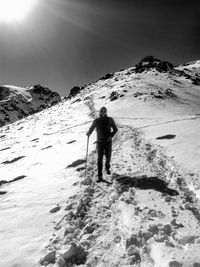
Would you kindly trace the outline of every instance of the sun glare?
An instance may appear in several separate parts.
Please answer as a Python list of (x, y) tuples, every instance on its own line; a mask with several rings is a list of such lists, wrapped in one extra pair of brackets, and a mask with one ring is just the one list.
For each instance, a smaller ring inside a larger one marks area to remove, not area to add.
[(28, 14), (32, 9), (35, 4), (36, 4), (37, 0), (0, 0), (0, 22), (9, 23), (19, 22), (23, 20)]

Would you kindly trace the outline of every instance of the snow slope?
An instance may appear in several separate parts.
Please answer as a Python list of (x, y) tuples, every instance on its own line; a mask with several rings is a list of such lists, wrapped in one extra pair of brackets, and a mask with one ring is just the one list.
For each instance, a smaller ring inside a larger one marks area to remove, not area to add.
[[(190, 171), (200, 171), (199, 165), (200, 141), (198, 137), (200, 128), (199, 119), (200, 86), (193, 83), (193, 74), (191, 74), (191, 79), (184, 75), (170, 71), (160, 72), (153, 68), (140, 73), (136, 73), (133, 67), (129, 69), (115, 74), (111, 79), (105, 80), (101, 80), (87, 87), (88, 95), (94, 102), (97, 109), (102, 105), (106, 105), (109, 110), (109, 114), (115, 118), (117, 122), (127, 125), (132, 125), (133, 127), (142, 129), (147, 136), (147, 138), (156, 144), (165, 147), (167, 154), (173, 157), (183, 166)], [(156, 140), (157, 137), (166, 135), (171, 133), (177, 136), (171, 140)], [(196, 61), (190, 68), (200, 75), (200, 61)], [(111, 102), (112, 94), (116, 95), (117, 99)], [(190, 65), (186, 66), (189, 70)]]
[(45, 108), (49, 107), (61, 101), (61, 99), (58, 93), (52, 91), (46, 87), (40, 85), (36, 85), (31, 88), (27, 88), (8, 85), (0, 86), (0, 126), (7, 125), (5, 124), (11, 123), (17, 120), (40, 111)]
[[(200, 61), (190, 63), (187, 68), (192, 70), (190, 75), (185, 73), (184, 66), (174, 67), (169, 63), (147, 58), (134, 67), (123, 71), (108, 75), (82, 89), (73, 97), (37, 114), (32, 115), (12, 124), (1, 128), (0, 137), (2, 146), (0, 150), (1, 191), (1, 226), (0, 237), (2, 241), (0, 252), (0, 266), (38, 266), (42, 265), (55, 266), (127, 266), (162, 267), (175, 266), (192, 267), (200, 265), (199, 190), (200, 171), (198, 164), (200, 142), (198, 136), (199, 128), (199, 95), (200, 86), (194, 83), (193, 69), (198, 76)], [(85, 177), (86, 133), (92, 121), (98, 114), (99, 108), (104, 105), (108, 108), (108, 114), (114, 118), (120, 130), (113, 140), (112, 175), (108, 176), (104, 172), (104, 177), (111, 185), (96, 183), (96, 154), (95, 133), (90, 137), (87, 172)]]
[(75, 172), (64, 168), (79, 156), (85, 157), (85, 148), (83, 144), (85, 137), (86, 126), (84, 126), (78, 131), (72, 127), (78, 123), (88, 121), (88, 108), (82, 105), (80, 110), (70, 111), (70, 104), (61, 104), (37, 113), (12, 124), (1, 128), (0, 133), (1, 142), (0, 157), (0, 165), (1, 181), (10, 181), (20, 176), (25, 176), (24, 179), (7, 184), (3, 184), (0, 188), (0, 192), (6, 193), (1, 196), (1, 206), (0, 211), (1, 215), (1, 226), (0, 237), (1, 241), (0, 258), (0, 266), (37, 266), (38, 260), (45, 246), (49, 233), (53, 227), (52, 223), (55, 218), (60, 218), (49, 212), (53, 206), (62, 205), (65, 201), (75, 190), (71, 185), (80, 179)]

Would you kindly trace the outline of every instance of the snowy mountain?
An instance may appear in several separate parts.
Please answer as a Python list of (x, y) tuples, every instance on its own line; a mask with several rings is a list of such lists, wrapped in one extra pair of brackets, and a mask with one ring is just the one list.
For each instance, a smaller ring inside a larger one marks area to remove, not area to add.
[[(0, 129), (1, 148), (0, 153), (0, 170), (1, 174), (0, 187), (1, 200), (0, 205), (1, 226), (0, 237), (1, 241), (0, 266), (64, 266), (109, 266), (174, 267), (172, 266), (193, 267), (200, 266), (200, 200), (200, 168), (199, 164), (200, 152), (200, 141), (199, 137), (200, 125), (200, 87), (198, 83), (200, 72), (200, 60), (179, 66), (151, 57), (145, 58), (134, 67), (115, 73), (109, 73), (95, 82), (82, 88), (76, 87), (71, 91), (68, 98), (56, 105)], [(87, 169), (85, 169), (85, 158), (87, 143), (86, 133), (102, 105), (107, 107), (109, 116), (113, 117), (119, 130), (113, 140), (112, 173), (109, 177), (104, 171), (103, 175), (107, 183), (96, 184), (97, 169), (96, 164), (96, 134), (92, 134), (89, 141), (89, 151)]]
[(57, 92), (53, 92), (46, 87), (40, 85), (36, 85), (31, 88), (26, 88), (14, 86), (4, 85), (0, 87), (0, 126), (7, 125), (5, 124), (11, 123), (17, 120), (40, 111), (57, 103), (62, 100)]

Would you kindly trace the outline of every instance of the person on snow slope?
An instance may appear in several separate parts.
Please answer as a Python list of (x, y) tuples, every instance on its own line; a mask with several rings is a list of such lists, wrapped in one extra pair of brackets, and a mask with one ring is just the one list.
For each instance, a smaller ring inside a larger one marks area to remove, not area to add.
[(102, 174), (103, 160), (103, 156), (104, 154), (106, 158), (105, 167), (107, 174), (110, 175), (111, 174), (110, 169), (110, 165), (112, 150), (112, 139), (117, 132), (118, 130), (113, 118), (107, 116), (107, 108), (103, 106), (100, 110), (99, 114), (99, 118), (96, 118), (93, 122), (88, 132), (87, 133), (88, 138), (92, 133), (95, 128), (96, 128), (97, 136), (97, 149), (98, 159), (97, 163), (98, 171), (98, 178), (97, 182), (99, 182), (103, 181)]

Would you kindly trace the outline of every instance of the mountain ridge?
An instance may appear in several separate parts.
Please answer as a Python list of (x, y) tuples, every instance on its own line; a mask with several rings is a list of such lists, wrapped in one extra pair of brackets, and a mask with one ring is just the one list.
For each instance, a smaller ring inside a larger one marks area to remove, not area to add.
[[(133, 67), (129, 67), (129, 68), (114, 72), (115, 73), (108, 73), (103, 76), (96, 81), (89, 84), (81, 87), (77, 86), (75, 86), (70, 90), (69, 95), (64, 99), (70, 99), (74, 97), (87, 87), (94, 84), (99, 82), (100, 81), (105, 81), (113, 78), (117, 73), (121, 73), (128, 72), (127, 74), (136, 73), (140, 74), (154, 70), (159, 72), (162, 73), (170, 73), (178, 76), (182, 76), (186, 78), (191, 80), (195, 85), (199, 85), (200, 83), (200, 60), (192, 61), (178, 66), (174, 66), (171, 62), (161, 60), (153, 56), (146, 56), (138, 63)], [(189, 68), (193, 69), (188, 72), (187, 68)]]
[(9, 123), (11, 123), (40, 111), (46, 108), (56, 104), (61, 101), (61, 98), (57, 92), (53, 92), (48, 88), (39, 84), (30, 88), (14, 86), (12, 85), (4, 85), (0, 86), (0, 126), (3, 126)]

